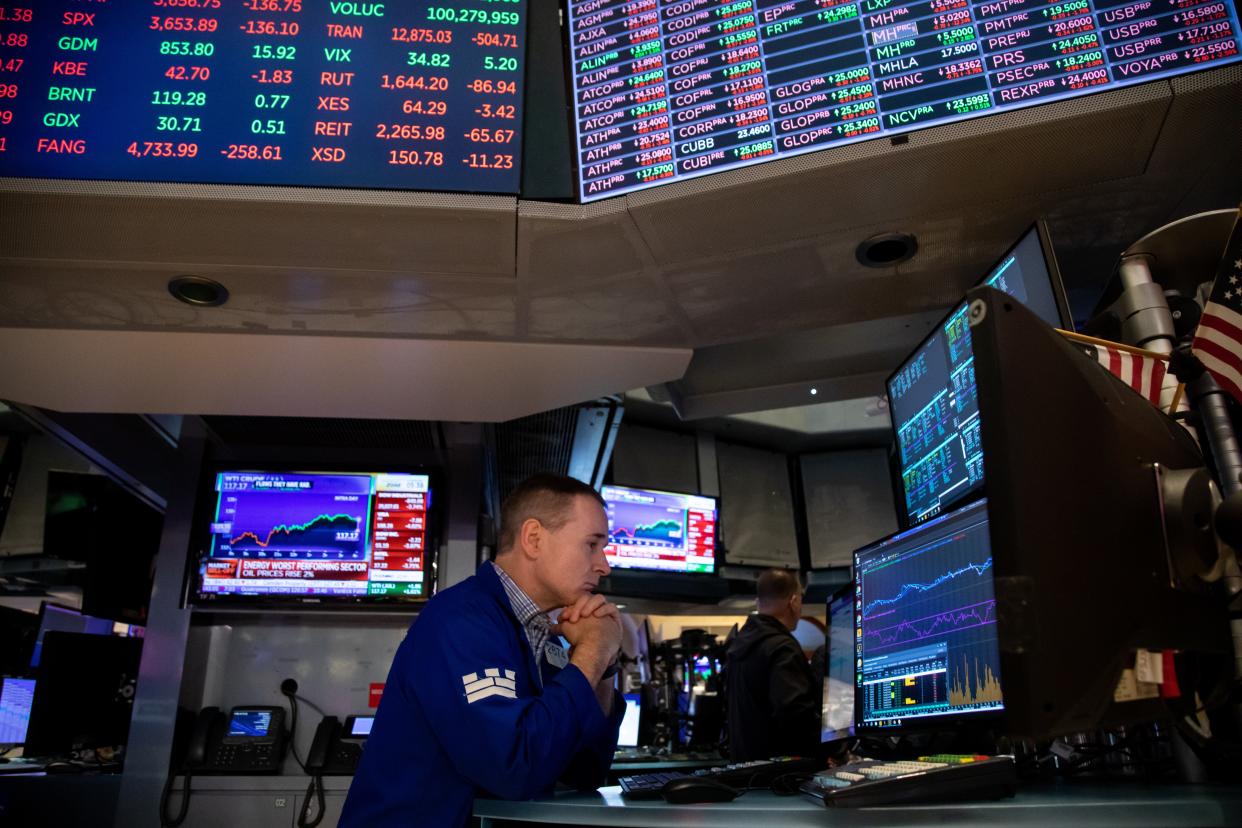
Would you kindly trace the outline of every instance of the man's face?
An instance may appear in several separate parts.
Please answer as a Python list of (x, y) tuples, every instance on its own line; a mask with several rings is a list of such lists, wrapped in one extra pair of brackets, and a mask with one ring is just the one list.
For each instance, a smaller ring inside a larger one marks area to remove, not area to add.
[(609, 574), (610, 569), (603, 551), (607, 544), (608, 524), (604, 508), (593, 498), (583, 495), (574, 497), (569, 519), (560, 529), (554, 531), (544, 527), (544, 543), (535, 565), (535, 573), (542, 587), (562, 606), (573, 604), (577, 599), (594, 591), (600, 579)]

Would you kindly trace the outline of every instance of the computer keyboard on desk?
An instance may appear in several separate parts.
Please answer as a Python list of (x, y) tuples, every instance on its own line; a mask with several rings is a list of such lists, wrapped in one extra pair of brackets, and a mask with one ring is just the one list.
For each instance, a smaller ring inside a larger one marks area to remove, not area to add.
[(922, 757), (914, 761), (885, 761), (864, 759), (817, 773), (800, 787), (803, 793), (827, 806), (854, 807), (919, 802), (981, 800), (1014, 796), (1017, 780), (1013, 759), (1005, 756), (954, 755), (940, 754)]
[(697, 777), (711, 779), (739, 789), (750, 787), (767, 786), (774, 778), (790, 773), (810, 773), (823, 767), (824, 761), (800, 757), (777, 757), (771, 759), (729, 764), (687, 772), (681, 771), (661, 772), (619, 777), (623, 797), (631, 799), (659, 799), (665, 784), (672, 780), (687, 777)]

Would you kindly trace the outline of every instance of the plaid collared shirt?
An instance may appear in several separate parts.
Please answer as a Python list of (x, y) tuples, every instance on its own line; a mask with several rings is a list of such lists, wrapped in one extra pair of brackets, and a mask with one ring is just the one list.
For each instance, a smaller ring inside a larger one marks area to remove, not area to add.
[(543, 656), (544, 647), (551, 634), (551, 625), (546, 613), (518, 586), (504, 570), (493, 562), (489, 562), (499, 577), (507, 595), (511, 608), (524, 629), (533, 653), (537, 667)]

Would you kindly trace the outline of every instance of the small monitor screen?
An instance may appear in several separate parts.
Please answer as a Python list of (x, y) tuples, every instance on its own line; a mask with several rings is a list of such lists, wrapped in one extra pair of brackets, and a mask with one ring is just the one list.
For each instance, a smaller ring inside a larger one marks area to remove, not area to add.
[(856, 719), (861, 728), (914, 728), (932, 724), (938, 718), (1003, 711), (992, 558), (986, 502), (981, 500), (855, 552), (855, 659)]
[(619, 730), (617, 746), (627, 748), (638, 747), (639, 735), (640, 699), (639, 694), (628, 694), (624, 696), (626, 707), (625, 713)]
[(520, 184), (527, 1), (445, 3), (434, 0), (359, 3), (354, 0), (172, 0), (96, 2), (24, 2), (0, 17), (0, 176), (517, 193)]
[(358, 716), (352, 718), (349, 734), (352, 737), (366, 737), (370, 735), (375, 717), (371, 716)]
[(703, 496), (612, 486), (604, 486), (601, 493), (606, 504), (609, 523), (609, 543), (605, 551), (611, 568), (642, 569), (686, 573), (712, 573), (715, 569), (717, 510), (715, 499)]
[(228, 471), (215, 475), (215, 504), (206, 551), (199, 565), (199, 597), (254, 596), (285, 598), (419, 598), (428, 594), (428, 513), (432, 495), (427, 474)]
[(234, 709), (230, 719), (227, 736), (232, 737), (267, 737), (271, 728), (272, 714), (271, 710)]
[[(887, 382), (890, 411), (897, 439), (905, 511), (909, 525), (917, 524), (960, 502), (984, 485), (984, 469), (970, 328), (965, 304), (958, 305), (927, 337)], [(1070, 326), (1055, 265), (1046, 258), (1037, 227), (1032, 227), (979, 282), (1011, 294), (1053, 327)]]
[(30, 718), (36, 682), (32, 679), (12, 678), (4, 678), (0, 691), (0, 744), (11, 745), (24, 744)]
[(31, 668), (39, 667), (44, 637), (48, 631), (54, 631), (106, 635), (114, 634), (114, 621), (89, 616), (71, 608), (45, 603), (42, 608), (40, 624), (31, 659)]
[(854, 597), (852, 588), (846, 588), (845, 592), (830, 599), (827, 605), (828, 632), (825, 650), (826, 661), (822, 696), (821, 741), (827, 742), (848, 737), (853, 734), (855, 707), (854, 678), (855, 646), (854, 611)]

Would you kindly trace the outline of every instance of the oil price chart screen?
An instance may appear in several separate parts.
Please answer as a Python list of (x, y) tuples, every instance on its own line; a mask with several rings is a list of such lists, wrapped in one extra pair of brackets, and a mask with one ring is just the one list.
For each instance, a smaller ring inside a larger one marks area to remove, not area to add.
[(99, 0), (20, 0), (0, 5), (0, 176), (209, 183), (300, 185), (505, 193), (518, 192), (527, 9), (526, 0)]
[(587, 201), (780, 157), (1230, 63), (1239, 59), (1238, 12), (1231, 0), (924, 0), (570, 0), (568, 33), (575, 105), (580, 196)]
[(217, 499), (208, 553), (200, 564), (200, 594), (207, 596), (366, 597), (419, 597), (428, 594), (427, 519), (431, 495), (428, 476), (415, 474), (355, 473), (222, 472), (216, 476)]

